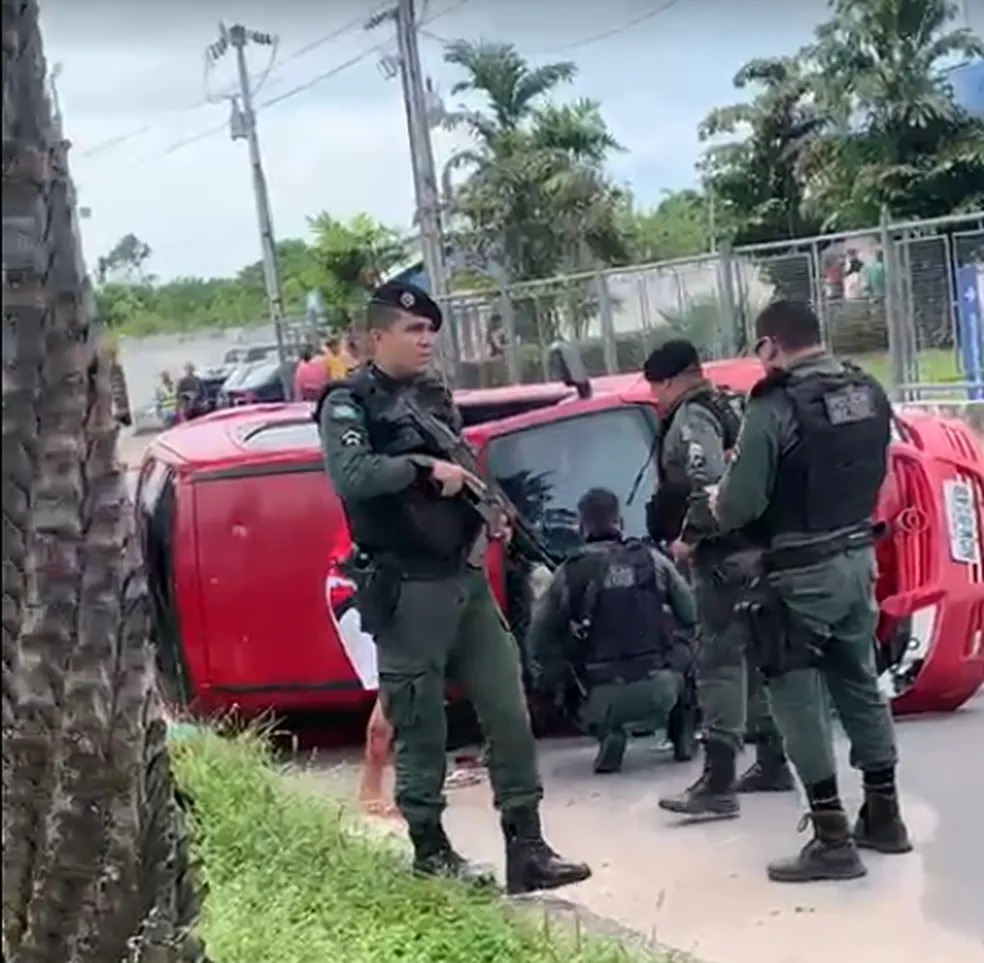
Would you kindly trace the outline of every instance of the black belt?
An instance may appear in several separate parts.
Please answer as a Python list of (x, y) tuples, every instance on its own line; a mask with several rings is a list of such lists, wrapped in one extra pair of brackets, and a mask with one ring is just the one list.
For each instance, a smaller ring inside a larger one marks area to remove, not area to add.
[(584, 671), (584, 682), (587, 687), (620, 683), (629, 684), (640, 681), (665, 668), (666, 660), (662, 655), (653, 654), (637, 657), (631, 660), (594, 663), (586, 665)]
[(858, 550), (872, 546), (880, 538), (887, 533), (887, 527), (883, 524), (874, 525), (870, 523), (858, 528), (821, 541), (807, 544), (766, 549), (763, 553), (762, 564), (765, 572), (776, 572), (808, 567), (828, 560), (846, 552)]
[(447, 559), (430, 557), (422, 555), (399, 555), (388, 552), (377, 552), (359, 549), (347, 563), (353, 568), (366, 570), (373, 569), (386, 573), (402, 581), (419, 581), (440, 580), (451, 577), (463, 571), (465, 564), (464, 558)]

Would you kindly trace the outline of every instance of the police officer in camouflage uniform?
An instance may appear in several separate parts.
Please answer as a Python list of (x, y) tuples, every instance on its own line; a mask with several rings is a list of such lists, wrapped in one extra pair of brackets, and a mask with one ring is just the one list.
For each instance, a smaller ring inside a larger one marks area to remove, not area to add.
[[(717, 482), (725, 471), (726, 455), (737, 437), (741, 417), (730, 399), (703, 376), (697, 349), (688, 340), (672, 339), (653, 351), (643, 369), (659, 406), (661, 421), (658, 488), (648, 508), (651, 536), (672, 545), (676, 556), (690, 561), (698, 604), (698, 684), (705, 725), (705, 766), (699, 779), (681, 794), (660, 800), (662, 809), (696, 818), (725, 818), (739, 815), (738, 792), (789, 791), (796, 787), (757, 672), (748, 667), (749, 636), (744, 624), (734, 618), (734, 608), (751, 582), (758, 557), (759, 543), (749, 532), (721, 535), (700, 499), (703, 486)], [(747, 729), (753, 738), (757, 749), (756, 763), (736, 781), (736, 756), (743, 748)]]
[(437, 303), (415, 286), (390, 282), (375, 290), (366, 313), (373, 359), (344, 382), (331, 384), (316, 410), (328, 472), (343, 503), (359, 554), (355, 570), (363, 622), (377, 643), (381, 699), (395, 733), (396, 801), (407, 823), (414, 849), (414, 869), (420, 875), (446, 875), (488, 883), (489, 873), (467, 863), (453, 849), (441, 825), (446, 759), (445, 689), (450, 682), (461, 686), (476, 709), (490, 752), (490, 778), (506, 841), (507, 886), (510, 892), (550, 889), (587, 879), (589, 867), (562, 859), (543, 839), (539, 815), (542, 787), (521, 677), (518, 649), (492, 596), (476, 546), (483, 535), (483, 520), (463, 496), (463, 488), (481, 489), (481, 482), (435, 452), (407, 411), (405, 397), (459, 434), (462, 420), (447, 391), (426, 375), (442, 317)]
[[(888, 853), (906, 853), (912, 848), (900, 811), (895, 779), (897, 752), (890, 709), (878, 688), (875, 668), (876, 572), (872, 518), (887, 470), (892, 408), (879, 382), (857, 368), (837, 361), (822, 347), (819, 321), (808, 305), (780, 300), (767, 307), (757, 319), (755, 351), (768, 373), (752, 392), (733, 460), (710, 503), (722, 530), (758, 530), (768, 546), (763, 555), (764, 577), (757, 583), (753, 602), (745, 607), (759, 660), (769, 679), (770, 700), (791, 758), (806, 791), (815, 835), (797, 856), (769, 864), (771, 879), (791, 882), (864, 876), (857, 846)], [(852, 764), (863, 772), (864, 801), (852, 832), (839, 795), (832, 744), (828, 692), (850, 742)]]
[(593, 767), (596, 774), (620, 771), (631, 731), (667, 730), (672, 711), (684, 695), (686, 676), (693, 660), (687, 634), (696, 624), (696, 605), (691, 590), (670, 560), (641, 541), (622, 535), (618, 496), (605, 489), (591, 489), (582, 498), (577, 506), (585, 545), (558, 568), (548, 590), (534, 610), (528, 638), (537, 690), (547, 693), (560, 692), (574, 677), (584, 694), (580, 712), (583, 729), (599, 740), (599, 750)]

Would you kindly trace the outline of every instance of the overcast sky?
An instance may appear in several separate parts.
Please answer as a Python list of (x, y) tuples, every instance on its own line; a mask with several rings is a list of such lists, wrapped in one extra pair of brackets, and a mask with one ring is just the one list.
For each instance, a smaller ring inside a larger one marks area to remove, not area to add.
[[(277, 237), (305, 236), (307, 216), (322, 210), (343, 218), (364, 211), (394, 226), (409, 227), (414, 204), (399, 80), (386, 80), (378, 67), (379, 56), (396, 53), (390, 24), (366, 34), (361, 22), (382, 5), (372, 0), (176, 0), (169, 3), (111, 0), (44, 0), (42, 7), (49, 64), (61, 64), (58, 88), (72, 146), (72, 167), (82, 203), (93, 210), (84, 227), (87, 258), (92, 263), (128, 231), (142, 237), (154, 250), (150, 269), (161, 276), (229, 274), (260, 256), (246, 144), (228, 137), (228, 104), (206, 102), (204, 48), (218, 38), (217, 21), (240, 22), (279, 37), (278, 55), (258, 94), (259, 127)], [(733, 102), (732, 76), (748, 58), (795, 52), (825, 14), (822, 0), (431, 0), (419, 0), (426, 24), (420, 47), (425, 70), (445, 93), (458, 77), (442, 61), (442, 40), (461, 38), (512, 42), (535, 63), (571, 58), (581, 70), (568, 95), (600, 99), (607, 121), (627, 151), (613, 159), (612, 170), (646, 202), (657, 202), (662, 192), (692, 184), (699, 151), (695, 127), (710, 108)], [(213, 96), (232, 89), (235, 68), (229, 54), (212, 73), (209, 86)], [(465, 141), (460, 135), (435, 133), (438, 166)], [(253, 76), (263, 78), (270, 50), (254, 47), (250, 54)], [(968, 0), (973, 25), (984, 30), (984, 0)]]

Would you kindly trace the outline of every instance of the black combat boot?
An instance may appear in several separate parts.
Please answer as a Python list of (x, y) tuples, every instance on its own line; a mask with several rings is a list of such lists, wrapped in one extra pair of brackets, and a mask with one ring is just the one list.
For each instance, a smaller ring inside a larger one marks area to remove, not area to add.
[(414, 851), (413, 872), (417, 877), (455, 879), (473, 885), (483, 887), (494, 887), (496, 883), (494, 872), (491, 868), (471, 863), (455, 852), (441, 825), (437, 822), (426, 826), (410, 827), (410, 836)]
[(733, 748), (717, 740), (705, 741), (704, 769), (699, 779), (678, 796), (659, 799), (660, 808), (675, 813), (701, 819), (733, 818), (740, 815), (740, 804), (734, 790), (736, 767), (736, 754)]
[(781, 747), (769, 742), (759, 741), (756, 745), (756, 761), (738, 779), (735, 785), (735, 792), (742, 794), (770, 792), (792, 792), (796, 787), (794, 776)]
[(809, 882), (827, 880), (850, 880), (865, 876), (867, 871), (861, 860), (850, 830), (850, 826), (837, 792), (836, 780), (832, 778), (806, 788), (811, 811), (800, 823), (799, 830), (804, 830), (812, 820), (815, 835), (801, 850), (798, 855), (788, 859), (774, 861), (767, 866), (769, 879), (780, 882)]
[(853, 832), (857, 846), (878, 851), (885, 854), (902, 854), (910, 852), (913, 848), (906, 826), (901, 817), (897, 788), (895, 782), (894, 767), (883, 770), (864, 773), (864, 799)]
[(538, 810), (532, 806), (512, 809), (502, 813), (502, 825), (506, 846), (506, 885), (508, 894), (515, 895), (543, 890), (551, 890), (586, 880), (592, 875), (589, 865), (566, 861), (552, 849), (543, 838)]
[(608, 733), (599, 740), (598, 751), (593, 766), (593, 771), (597, 774), (608, 774), (620, 772), (622, 767), (627, 746), (627, 736), (623, 730), (619, 729)]

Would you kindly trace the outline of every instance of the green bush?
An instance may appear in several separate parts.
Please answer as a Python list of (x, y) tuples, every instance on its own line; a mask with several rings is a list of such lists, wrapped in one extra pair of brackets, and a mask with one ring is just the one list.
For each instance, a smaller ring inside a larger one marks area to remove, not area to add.
[(207, 889), (201, 930), (211, 958), (221, 963), (507, 963), (628, 963), (642, 959), (615, 942), (577, 937), (558, 926), (551, 932), (511, 913), (499, 899), (453, 883), (415, 880), (408, 872), (406, 856), (392, 843), (361, 834), (340, 805), (316, 794), (275, 766), (263, 741), (253, 733), (225, 739), (206, 729), (174, 741), (174, 763), (180, 785), (192, 799), (194, 838)]

